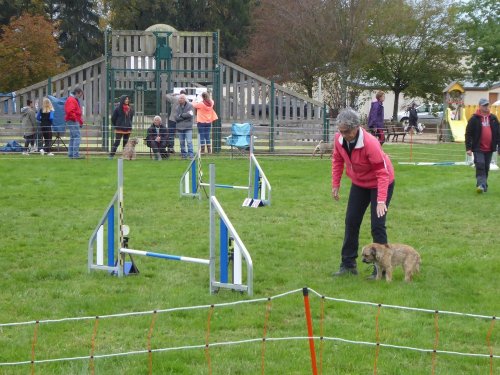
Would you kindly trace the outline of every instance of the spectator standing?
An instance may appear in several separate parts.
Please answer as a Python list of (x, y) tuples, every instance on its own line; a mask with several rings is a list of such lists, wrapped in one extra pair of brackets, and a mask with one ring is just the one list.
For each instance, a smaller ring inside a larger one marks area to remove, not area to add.
[(206, 147), (206, 152), (210, 154), (211, 152), (211, 142), (210, 137), (212, 122), (218, 119), (218, 117), (214, 109), (214, 102), (209, 96), (208, 92), (203, 92), (201, 96), (202, 100), (203, 101), (199, 102), (193, 103), (193, 106), (197, 111), (196, 115), (197, 119), (197, 124), (198, 132), (200, 136), (200, 142), (201, 152), (205, 154), (205, 145)]
[[(350, 108), (346, 108), (341, 111), (337, 117), (338, 131), (334, 139), (334, 148), (332, 160), (332, 198), (338, 202), (342, 175), (345, 167), (347, 176), (352, 180), (346, 213), (344, 242), (342, 246), (340, 270), (332, 276), (357, 275), (356, 259), (358, 255), (359, 239), (359, 232), (366, 209), (370, 206), (371, 226), (371, 234), (374, 242), (384, 244), (388, 243), (386, 229), (386, 213), (393, 194), (394, 184), (394, 169), (388, 156), (384, 153), (380, 144), (375, 137), (361, 127), (359, 114)], [(376, 275), (375, 268), (371, 276), (373, 279)]]
[(168, 119), (168, 140), (167, 142), (168, 152), (174, 154), (174, 148), (176, 129), (176, 114), (177, 112), (179, 95), (182, 94), (186, 94), (186, 90), (181, 90), (179, 94), (168, 94), (166, 96), (167, 101), (170, 103), (171, 107), (170, 111), (170, 115)]
[(409, 120), (408, 131), (411, 131), (412, 128), (414, 128), (414, 133), (416, 134), (420, 133), (418, 127), (418, 114), (416, 108), (416, 104), (412, 103), (409, 109)]
[(80, 129), (83, 125), (81, 106), (79, 100), (83, 97), (83, 93), (82, 88), (76, 87), (67, 99), (64, 106), (65, 112), (65, 120), (70, 132), (70, 139), (68, 147), (68, 157), (72, 159), (80, 159), (79, 151), (81, 139), (81, 133)]
[(119, 102), (112, 115), (111, 121), (113, 126), (115, 130), (115, 138), (109, 158), (112, 160), (120, 143), (123, 138), (123, 148), (127, 143), (129, 139), (132, 129), (132, 124), (134, 112), (129, 103), (129, 97), (126, 95), (122, 95)]
[(385, 142), (384, 125), (384, 110), (383, 103), (385, 99), (385, 93), (382, 91), (378, 91), (376, 94), (376, 101), (372, 102), (369, 114), (368, 121), (368, 127), (376, 137), (381, 145)]
[(465, 136), (465, 145), (467, 155), (474, 156), (474, 163), (476, 171), (476, 191), (479, 193), (487, 192), (488, 188), (488, 176), (493, 152), (500, 152), (500, 128), (498, 119), (494, 114), (490, 113), (488, 99), (483, 98), (479, 100), (479, 107), (476, 112), (470, 118), (466, 127)]
[(49, 157), (55, 155), (51, 152), (52, 138), (52, 127), (54, 116), (54, 109), (52, 103), (47, 97), (43, 98), (42, 106), (37, 114), (37, 119), (41, 125), (41, 130), (44, 141), (43, 148), (40, 149), (40, 154), (44, 155), (46, 152)]
[(25, 140), (25, 150), (22, 155), (29, 155), (30, 149), (34, 149), (37, 128), (36, 119), (36, 114), (34, 109), (32, 100), (28, 99), (26, 103), (27, 105), (21, 109), (21, 120), (22, 124), (23, 136)]
[[(176, 119), (176, 132), (178, 133), (180, 144), (181, 156), (183, 159), (190, 158), (194, 158), (192, 139), (192, 130), (193, 124), (194, 110), (192, 105), (187, 99), (185, 94), (180, 94), (179, 97), (178, 108), (177, 106), (175, 121)], [(186, 142), (187, 144), (187, 151), (186, 148)]]
[(155, 160), (162, 161), (162, 154), (168, 159), (169, 155), (166, 150), (167, 142), (167, 128), (162, 124), (160, 116), (155, 116), (152, 125), (148, 128), (147, 133), (147, 146), (151, 148), (155, 156)]

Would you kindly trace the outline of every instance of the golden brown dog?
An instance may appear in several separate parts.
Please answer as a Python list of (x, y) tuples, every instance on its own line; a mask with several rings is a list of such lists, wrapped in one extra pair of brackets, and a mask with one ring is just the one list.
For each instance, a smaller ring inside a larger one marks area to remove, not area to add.
[(133, 138), (128, 141), (123, 150), (122, 157), (126, 160), (135, 160), (136, 158), (136, 152), (135, 148), (138, 143), (138, 139), (137, 138)]
[(362, 261), (365, 263), (374, 263), (377, 270), (376, 280), (380, 280), (385, 270), (386, 280), (388, 282), (392, 281), (393, 268), (401, 264), (405, 274), (405, 281), (410, 283), (413, 275), (419, 272), (419, 266), (421, 262), (421, 258), (419, 254), (415, 249), (408, 245), (402, 244), (384, 244), (372, 243), (363, 247), (362, 252)]
[(319, 153), (320, 154), (320, 158), (322, 158), (324, 153), (330, 153), (331, 155), (332, 149), (332, 145), (334, 145), (330, 142), (326, 142), (322, 140), (315, 146), (312, 156), (314, 157), (314, 156)]

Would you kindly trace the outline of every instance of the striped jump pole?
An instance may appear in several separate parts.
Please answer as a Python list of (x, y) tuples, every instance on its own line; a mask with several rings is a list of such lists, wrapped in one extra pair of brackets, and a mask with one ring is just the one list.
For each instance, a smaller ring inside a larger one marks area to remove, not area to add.
[[(122, 231), (123, 209), (119, 208), (123, 206), (119, 204), (120, 198), (120, 191), (123, 195), (123, 160), (118, 158), (118, 188), (95, 229), (89, 239), (88, 246), (88, 270), (89, 274), (93, 270), (102, 270), (114, 273), (119, 273), (120, 268), (115, 259), (115, 246), (116, 230)], [(117, 219), (116, 217), (117, 211), (121, 213), (121, 217), (118, 228), (115, 223)], [(107, 264), (104, 264), (105, 253), (107, 253)], [(107, 245), (105, 248), (105, 234), (107, 239), (106, 243)]]
[(151, 257), (163, 259), (168, 260), (173, 260), (186, 262), (202, 264), (209, 265), (210, 263), (209, 259), (194, 258), (190, 257), (173, 255), (160, 253), (137, 250), (126, 248), (121, 248), (119, 253), (126, 254), (131, 254), (141, 256)]
[[(250, 139), (249, 164), (248, 185), (236, 185), (215, 183), (214, 186), (217, 188), (244, 190), (248, 191), (247, 198), (244, 203), (245, 206), (251, 206), (252, 202), (256, 206), (271, 205), (271, 186), (266, 176), (256, 158), (253, 152), (253, 136)], [(180, 197), (191, 197), (201, 199), (200, 187), (210, 187), (210, 183), (203, 182), (202, 162), (199, 135), (198, 136), (198, 151), (195, 157), (191, 161), (180, 179)]]
[[(253, 295), (253, 263), (250, 255), (244, 244), (215, 196), (215, 165), (211, 163), (209, 167), (210, 173), (210, 231), (210, 294), (217, 292), (220, 288), (224, 288), (248, 293), (249, 295)], [(218, 259), (219, 269), (219, 280), (217, 280), (217, 258), (216, 245), (219, 244), (219, 255)], [(243, 260), (246, 264), (246, 284), (243, 284), (244, 273), (243, 270)], [(232, 266), (231, 271), (232, 280), (230, 280), (229, 272), (232, 259)], [(217, 237), (217, 224), (219, 228)]]

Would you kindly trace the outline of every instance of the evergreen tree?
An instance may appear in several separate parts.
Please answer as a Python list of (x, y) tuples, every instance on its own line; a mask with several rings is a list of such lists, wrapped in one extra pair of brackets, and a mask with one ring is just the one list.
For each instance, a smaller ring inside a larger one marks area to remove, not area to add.
[(71, 68), (87, 62), (103, 55), (103, 34), (99, 27), (99, 16), (96, 11), (95, 5), (95, 1), (83, 0), (72, 0), (58, 3), (51, 2), (56, 18), (59, 28), (59, 43), (62, 49), (62, 54)]
[(234, 57), (239, 49), (247, 45), (251, 10), (256, 0), (221, 0), (203, 1), (195, 0), (189, 1), (163, 0), (107, 0), (106, 4), (111, 10), (111, 25), (113, 29), (144, 30), (153, 24), (162, 23), (167, 24), (180, 31), (220, 31), (220, 54), (224, 57), (230, 59)]

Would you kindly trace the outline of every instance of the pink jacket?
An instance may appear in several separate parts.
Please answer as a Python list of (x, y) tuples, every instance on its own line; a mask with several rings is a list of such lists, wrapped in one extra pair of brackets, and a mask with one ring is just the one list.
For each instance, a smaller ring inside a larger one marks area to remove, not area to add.
[(197, 109), (196, 117), (196, 121), (199, 123), (211, 123), (219, 118), (213, 108), (214, 106), (214, 101), (210, 100), (212, 104), (213, 105), (209, 107), (203, 102), (193, 102), (193, 107)]
[(334, 147), (332, 161), (332, 187), (339, 187), (345, 164), (347, 176), (351, 179), (353, 184), (367, 189), (377, 188), (377, 202), (386, 201), (388, 188), (389, 184), (394, 181), (394, 170), (391, 162), (388, 156), (384, 153), (378, 140), (362, 128), (359, 128), (360, 133), (356, 144), (349, 159), (347, 152), (342, 146), (343, 138), (340, 133), (335, 134)]

